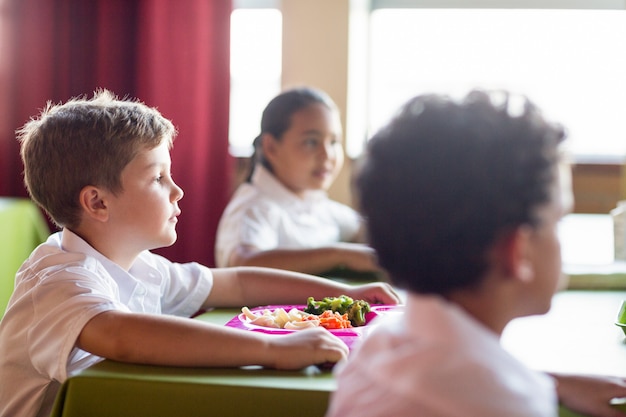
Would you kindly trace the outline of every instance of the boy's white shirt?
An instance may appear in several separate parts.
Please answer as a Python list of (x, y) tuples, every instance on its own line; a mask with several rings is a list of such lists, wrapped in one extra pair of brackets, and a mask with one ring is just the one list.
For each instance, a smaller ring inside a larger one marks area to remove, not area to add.
[(434, 296), (421, 296), (409, 294), (404, 314), (383, 318), (372, 333), (351, 354), (347, 362), (336, 366), (338, 387), (332, 398), (327, 417), (372, 417), (376, 416), (465, 417), (469, 416), (492, 417), (555, 417), (559, 414), (555, 383), (549, 375), (529, 369), (502, 348), (498, 336), (456, 305)]
[(0, 416), (48, 416), (53, 402), (61, 383), (74, 373), (103, 359), (74, 347), (78, 336), (87, 322), (97, 314), (110, 310), (117, 310), (156, 314), (168, 314), (188, 317), (198, 311), (212, 290), (213, 278), (210, 269), (197, 263), (177, 264), (147, 251), (141, 253), (129, 271), (124, 270), (98, 252), (77, 235), (66, 229), (50, 236), (46, 242), (38, 247), (20, 269), (16, 277), (16, 287), (0, 326)]
[(262, 165), (257, 165), (254, 172), (251, 183), (244, 183), (236, 191), (223, 214), (218, 227), (216, 241), (216, 263), (218, 267), (228, 266), (228, 261), (236, 247), (242, 244), (258, 248), (260, 250), (313, 248), (340, 242), (346, 242), (354, 239), (361, 227), (362, 220), (359, 214), (350, 207), (328, 198), (327, 193), (321, 190), (311, 190), (306, 192), (303, 197), (299, 197), (284, 186)]

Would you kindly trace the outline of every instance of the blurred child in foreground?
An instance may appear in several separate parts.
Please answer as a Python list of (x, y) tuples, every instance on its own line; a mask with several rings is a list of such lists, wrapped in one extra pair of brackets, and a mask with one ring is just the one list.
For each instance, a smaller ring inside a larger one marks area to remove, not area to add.
[(270, 101), (262, 115), (261, 132), (255, 141), (255, 152), (248, 180), (237, 189), (221, 218), (216, 239), (216, 262), (218, 266), (256, 265), (316, 274), (339, 268), (357, 271), (379, 272), (373, 249), (363, 244), (361, 216), (353, 209), (328, 198), (326, 192), (341, 170), (344, 160), (341, 123), (336, 105), (324, 92), (310, 88), (296, 88), (283, 92)]
[(346, 357), (348, 349), (340, 340), (321, 327), (278, 337), (213, 325), (188, 318), (200, 309), (231, 306), (302, 303), (308, 296), (321, 297), (345, 294), (375, 302), (395, 303), (399, 300), (389, 285), (378, 283), (353, 287), (306, 275), (264, 268), (241, 268), (211, 269), (196, 263), (176, 264), (148, 251), (175, 243), (177, 218), (181, 213), (178, 203), (184, 194), (171, 177), (170, 149), (176, 132), (172, 124), (156, 110), (136, 101), (118, 100), (109, 91), (99, 91), (90, 99), (76, 99), (60, 105), (49, 105), (39, 117), (28, 122), (19, 132), (26, 185), (31, 196), (62, 229), (33, 251), (17, 273), (15, 290), (0, 325), (0, 416), (48, 416), (60, 385), (71, 375), (105, 358), (132, 363), (184, 366), (231, 367), (254, 364), (283, 369), (297, 369), (312, 364), (336, 361)]
[(547, 122), (535, 106), (521, 96), (473, 91), (460, 101), (437, 95), (421, 95), (409, 101), (394, 118), (369, 141), (365, 162), (356, 179), (363, 212), (368, 220), (369, 238), (393, 284), (408, 291), (405, 313), (380, 323), (347, 360), (336, 368), (338, 383), (327, 417), (372, 416), (469, 417), (557, 417), (559, 399), (568, 408), (590, 415), (606, 417), (624, 415), (609, 406), (610, 398), (626, 396), (624, 380), (599, 377), (551, 375), (531, 370), (507, 353), (499, 343), (504, 326), (516, 317), (545, 313), (550, 309), (552, 296), (562, 284), (560, 245), (557, 235), (557, 223), (573, 206), (568, 169), (560, 157), (559, 145), (564, 137), (563, 129)]

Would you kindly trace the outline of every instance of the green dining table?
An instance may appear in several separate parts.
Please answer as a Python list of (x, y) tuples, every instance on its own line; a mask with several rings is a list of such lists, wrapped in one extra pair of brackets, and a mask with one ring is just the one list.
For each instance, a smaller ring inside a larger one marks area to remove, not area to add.
[[(323, 417), (328, 406), (330, 395), (337, 386), (331, 371), (312, 366), (300, 371), (281, 371), (251, 367), (231, 369), (166, 367), (126, 364), (105, 360), (71, 377), (64, 383), (56, 401), (52, 417), (107, 416), (125, 417), (194, 416), (212, 416), (229, 417), (254, 416)], [(614, 324), (622, 299), (626, 299), (626, 293), (619, 291), (582, 291), (568, 290), (556, 295), (552, 311), (548, 315), (517, 319), (511, 324), (503, 336), (503, 345), (531, 367), (560, 372), (595, 372), (626, 377), (626, 342), (621, 329)], [(200, 315), (195, 319), (223, 325), (241, 312), (235, 309), (217, 309)], [(559, 417), (582, 417), (561, 407)], [(625, 410), (626, 406), (615, 405)]]
[(46, 240), (50, 232), (49, 228), (42, 213), (30, 199), (0, 197), (0, 228), (1, 232), (0, 247), (0, 319), (3, 315), (9, 299), (13, 291), (15, 274), (23, 262), (35, 247)]
[[(218, 416), (223, 417), (261, 416), (322, 417), (328, 405), (329, 394), (335, 389), (335, 382), (331, 372), (312, 366), (299, 371), (280, 371), (255, 367), (233, 368), (191, 368), (133, 365), (105, 360), (68, 379), (64, 384), (57, 398), (52, 417), (88, 416), (92, 417), (117, 416), (149, 417), (168, 416)], [(199, 315), (196, 319), (218, 324), (225, 324), (241, 311), (232, 309), (220, 309)]]

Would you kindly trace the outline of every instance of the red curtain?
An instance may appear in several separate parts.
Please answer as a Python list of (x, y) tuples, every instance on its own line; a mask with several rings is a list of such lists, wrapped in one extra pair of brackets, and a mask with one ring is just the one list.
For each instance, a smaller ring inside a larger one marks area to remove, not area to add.
[(198, 261), (213, 267), (214, 236), (219, 217), (229, 197), (233, 162), (228, 153), (229, 61), (229, 26), (231, 7), (230, 1), (186, 0), (4, 0), (0, 0), (0, 117), (0, 196), (25, 196), (21, 173), (22, 169), (14, 131), (43, 107), (48, 100), (59, 102), (78, 95), (90, 95), (98, 87), (108, 88), (120, 96), (136, 97), (150, 105), (156, 107), (177, 126), (179, 133), (172, 152), (174, 178), (186, 193), (180, 204), (183, 212), (179, 222), (177, 244), (157, 251), (175, 261)]

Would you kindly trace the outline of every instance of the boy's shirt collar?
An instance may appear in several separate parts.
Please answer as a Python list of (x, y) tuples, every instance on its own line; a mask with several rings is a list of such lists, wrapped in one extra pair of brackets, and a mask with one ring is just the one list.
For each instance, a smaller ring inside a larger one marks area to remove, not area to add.
[(95, 258), (101, 261), (105, 260), (112, 263), (111, 261), (99, 252), (83, 239), (78, 235), (72, 231), (66, 228), (64, 228), (61, 233), (61, 248), (66, 251), (71, 252), (78, 252)]
[(120, 297), (122, 302), (126, 304), (140, 303), (139, 311), (158, 313), (160, 312), (160, 306), (154, 305), (149, 300), (149, 293), (155, 292), (160, 286), (162, 278), (157, 268), (144, 260), (141, 253), (128, 272), (117, 264), (99, 252), (83, 239), (75, 233), (65, 227), (61, 233), (60, 245), (62, 250), (69, 252), (75, 252), (82, 253), (100, 262), (108, 273), (116, 282), (120, 289)]

